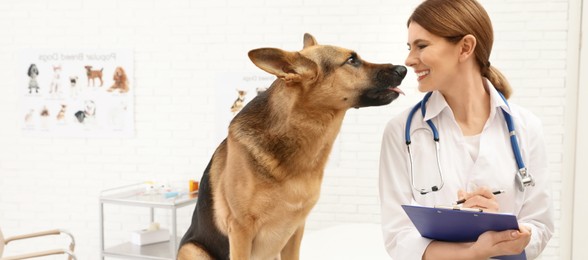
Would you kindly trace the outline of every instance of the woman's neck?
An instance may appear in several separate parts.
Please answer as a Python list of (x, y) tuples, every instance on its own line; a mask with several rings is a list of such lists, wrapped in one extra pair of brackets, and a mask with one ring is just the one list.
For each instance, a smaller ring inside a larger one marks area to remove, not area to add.
[(473, 76), (461, 78), (451, 87), (442, 92), (448, 104), (453, 112), (454, 117), (458, 124), (464, 136), (476, 135), (481, 133), (490, 114), (490, 97), (488, 92), (485, 87), (484, 80), (481, 76)]

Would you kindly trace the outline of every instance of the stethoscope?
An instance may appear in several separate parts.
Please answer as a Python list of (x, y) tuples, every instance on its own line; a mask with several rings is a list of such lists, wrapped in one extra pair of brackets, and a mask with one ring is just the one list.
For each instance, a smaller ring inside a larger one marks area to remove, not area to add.
[[(444, 184), (439, 154), (440, 150), (439, 139), (439, 134), (435, 125), (430, 119), (426, 121), (432, 132), (435, 145), (435, 150), (438, 172), (440, 179), (440, 185), (435, 185), (430, 188), (417, 188), (414, 179), (413, 160), (410, 147), (411, 143), (410, 132), (411, 124), (415, 113), (420, 109), (423, 117), (425, 116), (426, 110), (426, 104), (433, 92), (428, 92), (420, 102), (419, 102), (413, 107), (408, 116), (405, 129), (405, 137), (410, 163), (411, 184), (413, 189), (424, 195), (430, 192), (440, 191)], [(510, 136), (511, 145), (518, 168), (516, 176), (516, 180), (519, 190), (524, 191), (526, 187), (535, 185), (534, 179), (530, 173), (528, 173), (521, 155), (512, 118), (503, 108), (502, 110)], [(509, 106), (505, 97), (499, 92), (498, 92), (505, 103)]]

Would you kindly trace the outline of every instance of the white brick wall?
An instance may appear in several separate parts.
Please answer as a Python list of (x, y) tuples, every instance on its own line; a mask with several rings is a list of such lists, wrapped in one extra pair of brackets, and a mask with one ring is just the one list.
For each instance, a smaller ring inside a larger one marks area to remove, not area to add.
[[(79, 259), (99, 259), (98, 196), (102, 189), (146, 180), (167, 181), (199, 179), (214, 149), (216, 76), (223, 72), (255, 69), (245, 55), (249, 49), (268, 46), (296, 50), (301, 48), (303, 32), (310, 32), (322, 43), (341, 45), (357, 50), (365, 59), (376, 62), (403, 63), (406, 55), (406, 19), (418, 1), (380, 0), (353, 1), (345, 0), (306, 1), (221, 0), (217, 1), (175, 0), (118, 0), (82, 1), (0, 0), (0, 76), (3, 80), (0, 89), (0, 225), (6, 235), (57, 227), (69, 229), (76, 236)], [(135, 59), (135, 137), (128, 139), (80, 139), (23, 137), (19, 128), (21, 117), (15, 112), (19, 106), (17, 75), (25, 73), (16, 69), (19, 51), (27, 48), (116, 49), (133, 49)], [(565, 86), (568, 4), (567, 0), (483, 0), (493, 20), (496, 40), (491, 62), (508, 76), (515, 90), (513, 101), (528, 107), (540, 116), (544, 124), (552, 173), (556, 220), (561, 215), (560, 203), (565, 101)], [(403, 88), (408, 95), (390, 106), (349, 111), (338, 140), (337, 149), (326, 172), (321, 199), (309, 218), (307, 227), (311, 230), (348, 222), (380, 223), (377, 186), (379, 145), (384, 124), (391, 117), (418, 99), (414, 75), (408, 75)], [(107, 244), (128, 240), (129, 231), (146, 227), (148, 221), (146, 209), (110, 206), (106, 210)], [(558, 259), (559, 228), (542, 259)], [(180, 227), (186, 229), (193, 209), (187, 208), (179, 211)], [(166, 226), (169, 212), (157, 211), (158, 219)], [(44, 240), (39, 247), (50, 243)]]

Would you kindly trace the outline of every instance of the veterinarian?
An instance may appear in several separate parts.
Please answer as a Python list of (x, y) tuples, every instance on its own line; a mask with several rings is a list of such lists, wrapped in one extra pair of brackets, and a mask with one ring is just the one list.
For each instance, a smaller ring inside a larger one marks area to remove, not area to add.
[[(493, 42), (493, 30), (489, 15), (476, 0), (426, 0), (417, 7), (408, 20), (408, 54), (405, 64), (416, 72), (419, 92), (430, 93), (419, 103), (389, 121), (383, 135), (380, 164), (380, 191), (382, 227), (386, 249), (393, 259), (487, 259), (494, 256), (519, 254), (524, 250), (529, 260), (536, 258), (546, 246), (554, 231), (547, 158), (540, 119), (528, 110), (507, 101), (511, 93), (511, 87), (506, 79), (489, 61)], [(464, 200), (462, 207), (479, 208), (486, 212), (500, 212), (516, 214), (521, 229), (498, 232), (484, 232), (475, 243), (455, 243), (429, 240), (421, 236), (400, 206), (406, 204), (429, 206), (456, 204), (457, 200)], [(520, 151), (521, 157), (517, 160), (515, 152)]]

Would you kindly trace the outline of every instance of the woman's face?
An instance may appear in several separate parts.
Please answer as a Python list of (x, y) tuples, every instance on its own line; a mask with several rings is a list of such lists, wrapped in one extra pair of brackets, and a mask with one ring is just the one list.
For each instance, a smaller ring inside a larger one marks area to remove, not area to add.
[(452, 82), (459, 72), (458, 67), (459, 49), (458, 44), (450, 43), (447, 39), (433, 34), (426, 30), (415, 22), (411, 22), (408, 28), (408, 43), (409, 53), (405, 61), (405, 65), (412, 68), (417, 75), (418, 87), (420, 92), (427, 92), (435, 90), (442, 90), (447, 87), (452, 85)]

